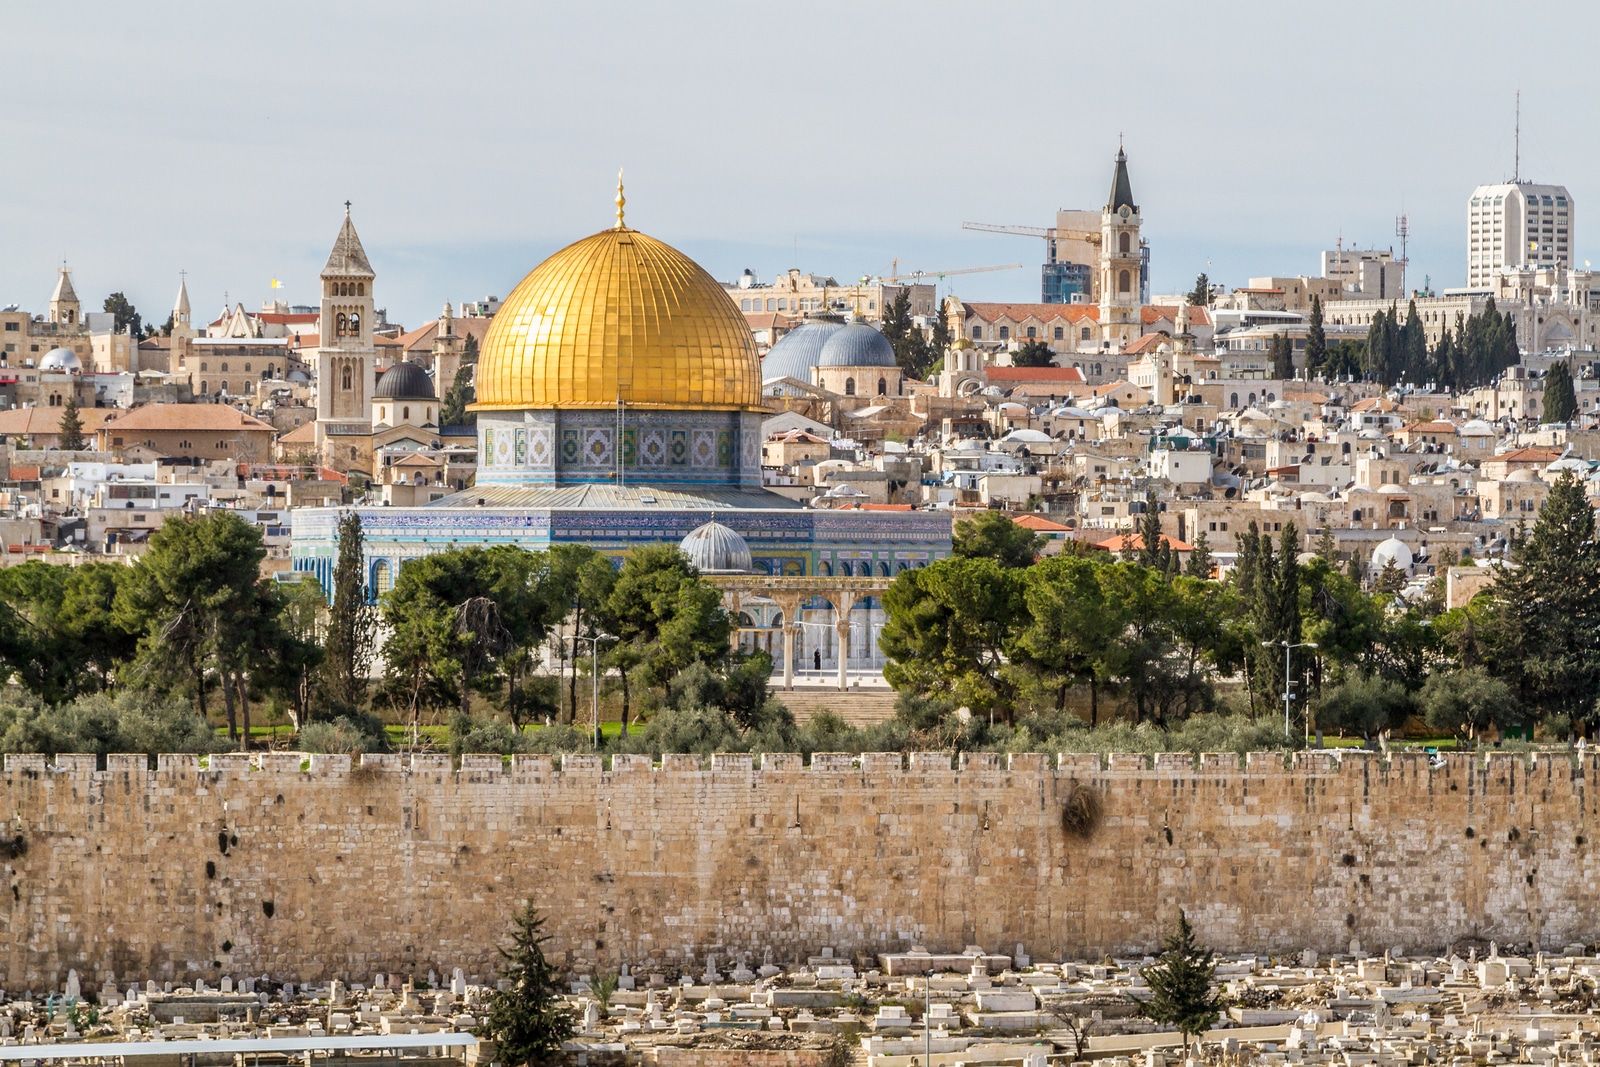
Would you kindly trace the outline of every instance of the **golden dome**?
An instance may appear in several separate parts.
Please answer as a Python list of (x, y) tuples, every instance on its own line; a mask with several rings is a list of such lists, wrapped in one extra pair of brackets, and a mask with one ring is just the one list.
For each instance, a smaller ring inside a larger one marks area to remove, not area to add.
[(619, 397), (632, 407), (667, 409), (760, 409), (760, 366), (748, 323), (720, 284), (691, 259), (662, 242), (622, 226), (577, 241), (549, 257), (523, 279), (500, 306), (483, 343), (476, 374), (477, 410), (614, 408)]

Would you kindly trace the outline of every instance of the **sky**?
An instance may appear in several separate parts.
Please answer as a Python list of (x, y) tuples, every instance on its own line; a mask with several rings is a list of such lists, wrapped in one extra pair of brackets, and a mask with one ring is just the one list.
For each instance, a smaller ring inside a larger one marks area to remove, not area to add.
[(198, 321), (230, 302), (316, 302), (318, 274), (349, 202), (391, 320), (414, 326), (437, 316), (443, 303), (505, 294), (550, 252), (612, 224), (617, 168), (626, 168), (627, 223), (681, 248), (722, 280), (750, 268), (765, 280), (793, 266), (845, 280), (891, 272), (1022, 263), (1024, 268), (949, 279), (954, 294), (976, 300), (1038, 300), (1042, 240), (962, 231), (962, 221), (1051, 226), (1056, 208), (1100, 208), (1121, 138), (1151, 250), (1153, 293), (1187, 291), (1200, 271), (1235, 287), (1258, 275), (1316, 274), (1321, 248), (1393, 246), (1396, 215), (1409, 217), (1410, 286), (1464, 284), (1466, 203), (1475, 184), (1507, 180), (1514, 170), (1515, 94), (1521, 89), (1521, 175), (1568, 186), (1576, 203), (1575, 259), (1600, 255), (1584, 206), (1600, 204), (1600, 141), (1580, 88), (1600, 26), (1600, 4), (1548, 3), (1528, 12), (1526, 34), (1505, 3), (1122, 3), (502, 3), (333, 2), (246, 4), (84, 2), (12, 6), (0, 83), (0, 303), (43, 313), (63, 259), (88, 310), (119, 289), (150, 319), (164, 321), (184, 270)]

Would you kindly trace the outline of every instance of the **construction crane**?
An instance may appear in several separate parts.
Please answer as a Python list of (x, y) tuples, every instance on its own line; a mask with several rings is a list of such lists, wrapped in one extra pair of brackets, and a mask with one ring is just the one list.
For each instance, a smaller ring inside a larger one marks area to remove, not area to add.
[(893, 259), (890, 276), (874, 279), (881, 282), (896, 283), (903, 281), (916, 281), (928, 278), (942, 279), (948, 276), (1016, 269), (1021, 269), (1022, 264), (1018, 263), (1000, 265), (938, 270), (918, 270), (902, 275), (898, 272), (899, 259)]
[[(1083, 242), (1098, 249), (1104, 238), (1099, 230), (1081, 230), (1053, 227), (1038, 227), (965, 222), (961, 225), (964, 230), (1038, 237), (1043, 238), (1046, 243), (1048, 265), (1059, 262), (1057, 241), (1074, 241)], [(1100, 277), (1095, 272), (1092, 284), (1092, 299), (1099, 300)]]

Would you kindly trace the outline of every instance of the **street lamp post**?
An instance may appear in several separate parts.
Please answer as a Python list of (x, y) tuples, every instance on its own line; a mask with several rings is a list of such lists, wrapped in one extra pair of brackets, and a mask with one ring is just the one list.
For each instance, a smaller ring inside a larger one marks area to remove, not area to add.
[(1261, 642), (1262, 647), (1271, 647), (1282, 646), (1285, 652), (1285, 687), (1284, 691), (1285, 719), (1285, 734), (1286, 738), (1290, 735), (1291, 727), (1292, 684), (1291, 669), (1291, 658), (1292, 650), (1298, 648), (1310, 648), (1314, 649), (1318, 647), (1315, 642), (1291, 643), (1285, 640), (1276, 642), (1270, 641)]
[(592, 703), (592, 745), (598, 752), (601, 742), (600, 728), (598, 718), (598, 642), (617, 640), (615, 636), (600, 632), (586, 636), (574, 635), (574, 641), (587, 641), (591, 644)]

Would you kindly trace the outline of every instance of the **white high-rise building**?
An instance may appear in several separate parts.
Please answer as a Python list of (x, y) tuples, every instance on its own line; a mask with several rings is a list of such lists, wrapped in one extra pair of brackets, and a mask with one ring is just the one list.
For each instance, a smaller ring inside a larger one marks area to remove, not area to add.
[(1468, 290), (1492, 289), (1496, 275), (1503, 267), (1570, 267), (1576, 205), (1565, 187), (1519, 182), (1481, 186), (1474, 191), (1469, 203)]

